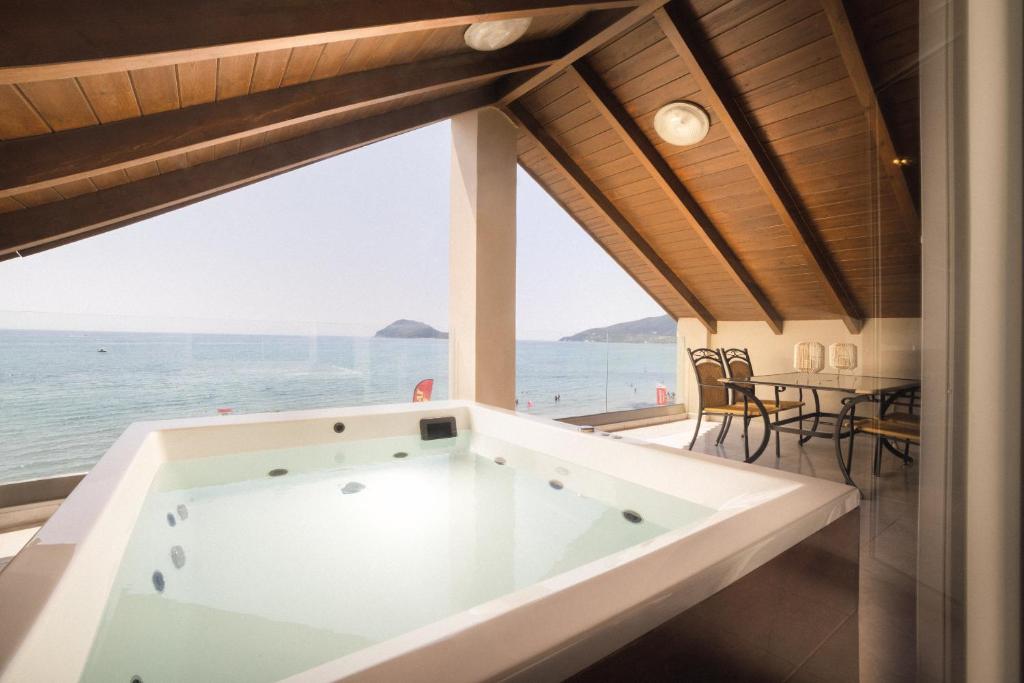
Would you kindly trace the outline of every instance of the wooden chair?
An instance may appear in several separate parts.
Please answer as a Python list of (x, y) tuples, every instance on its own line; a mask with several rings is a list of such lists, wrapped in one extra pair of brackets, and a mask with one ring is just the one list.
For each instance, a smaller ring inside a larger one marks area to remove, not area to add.
[[(905, 410), (902, 412), (912, 423), (919, 426), (919, 416), (916, 412), (919, 408), (921, 400), (920, 388), (898, 394), (892, 401), (886, 403), (886, 408), (901, 408)], [(905, 442), (902, 458), (905, 463), (913, 461), (909, 456), (910, 442)], [(894, 415), (888, 415), (891, 419)]]
[[(919, 390), (914, 390), (881, 402), (878, 416), (858, 421), (854, 433), (860, 432), (875, 436), (873, 476), (880, 476), (883, 446), (902, 460), (905, 466), (914, 463), (909, 454), (910, 445), (920, 445), (920, 417), (915, 411), (920, 400)], [(887, 412), (890, 406), (906, 407), (908, 412)], [(891, 446), (892, 441), (903, 443), (904, 447), (902, 453)], [(853, 435), (851, 435), (851, 453)]]
[[(730, 400), (730, 392), (721, 381), (728, 378), (725, 362), (718, 350), (707, 348), (687, 349), (698, 383), (698, 397), (699, 401), (697, 423), (689, 448), (692, 449), (696, 441), (703, 415), (719, 415), (723, 417), (723, 426), (715, 445), (721, 445), (723, 434), (731, 423), (731, 418), (738, 415), (744, 419), (744, 437), (746, 437), (747, 428), (750, 419), (760, 413), (759, 409), (744, 399), (736, 402)], [(765, 407), (768, 414), (778, 413), (778, 407)]]
[(905, 444), (904, 452), (892, 451), (903, 460), (905, 465), (910, 465), (913, 461), (909, 454), (909, 448), (911, 444), (920, 445), (920, 428), (918, 416), (906, 413), (888, 415), (883, 418), (870, 418), (857, 424), (856, 431), (874, 435), (876, 439), (875, 446), (873, 470), (874, 477), (880, 475), (883, 445), (887, 441), (897, 441)]
[[(748, 379), (754, 375), (752, 364), (748, 350), (744, 348), (721, 348), (718, 352), (723, 360), (730, 379), (739, 380), (739, 384), (753, 391), (755, 387), (751, 384), (745, 384), (741, 381)], [(766, 408), (773, 411), (776, 423), (780, 412), (796, 409), (802, 411), (804, 401), (789, 401), (781, 400), (780, 394), (785, 388), (775, 387), (775, 400), (764, 400), (763, 402)], [(775, 433), (775, 443), (776, 457), (779, 458), (781, 454), (780, 449), (779, 432)], [(720, 444), (724, 439), (732, 422), (730, 418), (730, 425), (726, 425), (723, 429), (716, 444)], [(737, 398), (733, 396), (734, 404)]]

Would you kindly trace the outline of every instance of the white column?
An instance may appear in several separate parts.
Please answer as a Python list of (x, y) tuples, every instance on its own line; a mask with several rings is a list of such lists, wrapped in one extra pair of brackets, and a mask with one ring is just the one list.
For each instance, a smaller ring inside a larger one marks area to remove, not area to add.
[(452, 148), (449, 311), (450, 395), (452, 399), (465, 399), (511, 409), (515, 401), (516, 183), (516, 127), (498, 110), (490, 108), (458, 115), (452, 119)]
[(968, 329), (966, 387), (960, 387), (954, 410), (967, 410), (966, 467), (966, 681), (1021, 681), (1021, 453), (1022, 311), (1024, 300), (1021, 185), (1024, 181), (1021, 159), (1022, 137), (1022, 22), (1024, 15), (1020, 0), (993, 0), (966, 3), (967, 58), (966, 62), (967, 178), (957, 178), (967, 216), (967, 283)]
[(709, 346), (709, 334), (707, 329), (697, 318), (679, 318), (677, 322), (677, 402), (685, 405), (688, 413), (692, 417), (696, 417), (698, 402), (698, 384), (686, 348), (700, 348)]

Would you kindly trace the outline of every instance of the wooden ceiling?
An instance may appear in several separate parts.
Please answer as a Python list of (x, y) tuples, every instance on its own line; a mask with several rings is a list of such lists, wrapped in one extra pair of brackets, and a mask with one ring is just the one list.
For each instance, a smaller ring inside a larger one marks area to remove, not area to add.
[[(0, 12), (0, 260), (27, 255), (116, 228), (464, 111), (498, 105), (520, 124), (519, 163), (674, 317), (698, 317), (713, 330), (718, 320), (762, 320), (780, 332), (785, 320), (839, 318), (856, 331), (866, 317), (919, 316), (918, 129), (917, 125), (917, 0), (670, 0), (587, 2), (567, 0), (486, 0), (401, 2), (268, 0), (256, 12), (246, 0), (116, 3), (71, 1), (55, 23), (38, 3), (19, 3)], [(668, 145), (653, 132), (653, 114), (674, 99), (697, 102), (710, 113), (712, 127), (705, 141), (685, 148)], [(526, 37), (511, 47), (490, 54), (467, 49), (461, 35), (473, 21), (516, 16), (535, 18)]]

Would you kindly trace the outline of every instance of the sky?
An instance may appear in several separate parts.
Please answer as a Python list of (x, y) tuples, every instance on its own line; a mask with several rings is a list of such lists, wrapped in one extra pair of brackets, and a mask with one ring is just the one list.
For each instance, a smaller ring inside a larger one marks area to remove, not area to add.
[[(368, 336), (398, 318), (416, 319), (447, 330), (450, 125), (446, 120), (126, 227), (32, 256), (0, 262), (0, 328), (266, 333)], [(517, 338), (553, 339), (585, 329), (665, 313), (529, 176), (519, 169), (517, 187)]]

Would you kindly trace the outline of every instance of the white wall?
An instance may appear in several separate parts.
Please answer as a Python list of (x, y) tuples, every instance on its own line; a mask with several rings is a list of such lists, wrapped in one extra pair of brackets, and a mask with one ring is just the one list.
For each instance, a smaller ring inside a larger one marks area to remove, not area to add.
[[(867, 320), (860, 335), (851, 334), (841, 320), (785, 321), (783, 334), (777, 335), (764, 322), (718, 322), (716, 334), (701, 333), (695, 320), (679, 320), (678, 371), (680, 375), (679, 387), (688, 387), (683, 398), (691, 411), (696, 409), (695, 379), (685, 347), (695, 348), (707, 340), (707, 346), (714, 348), (748, 348), (755, 373), (768, 374), (792, 371), (793, 346), (802, 341), (818, 341), (826, 347), (835, 342), (849, 342), (857, 345), (859, 366), (854, 374), (915, 378), (920, 378), (920, 318), (877, 318)], [(823, 392), (821, 396), (824, 410), (835, 410), (838, 405), (837, 395)], [(761, 387), (757, 395), (767, 398), (774, 397), (771, 388)], [(784, 399), (796, 398), (788, 395)]]
[(708, 331), (700, 321), (696, 319), (679, 318), (677, 322), (677, 350), (676, 387), (676, 402), (688, 406), (696, 406), (698, 399), (696, 378), (694, 374), (686, 352), (686, 348), (697, 348), (709, 346), (711, 337)]

